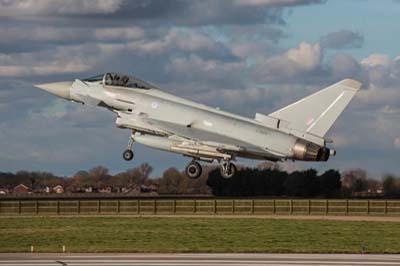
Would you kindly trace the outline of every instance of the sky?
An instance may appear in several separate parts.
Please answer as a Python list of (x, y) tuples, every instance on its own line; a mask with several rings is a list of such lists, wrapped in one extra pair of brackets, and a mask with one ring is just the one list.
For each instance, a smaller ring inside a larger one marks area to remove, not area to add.
[[(400, 26), (400, 1), (346, 0), (327, 1), (311, 0), (237, 0), (169, 1), (141, 0), (135, 1), (113, 0), (35, 0), (14, 1), (0, 0), (0, 171), (34, 170), (69, 176), (82, 169), (86, 170), (98, 165), (106, 166), (114, 174), (148, 161), (155, 169), (153, 175), (158, 176), (171, 165), (182, 170), (189, 160), (184, 156), (154, 150), (138, 144), (134, 145), (135, 159), (126, 163), (121, 155), (128, 143), (129, 131), (115, 128), (115, 115), (107, 110), (81, 106), (61, 99), (34, 88), (34, 84), (88, 77), (109, 71), (131, 74), (154, 84), (168, 92), (234, 113), (253, 118), (256, 112), (267, 114), (339, 80), (346, 78), (359, 79), (363, 84), (362, 88), (328, 134), (338, 154), (325, 163), (286, 162), (281, 166), (289, 171), (314, 167), (321, 171), (333, 168), (342, 171), (354, 168), (366, 169), (370, 177), (379, 177), (386, 173), (400, 174)], [(260, 161), (240, 160), (243, 165), (256, 166)]]

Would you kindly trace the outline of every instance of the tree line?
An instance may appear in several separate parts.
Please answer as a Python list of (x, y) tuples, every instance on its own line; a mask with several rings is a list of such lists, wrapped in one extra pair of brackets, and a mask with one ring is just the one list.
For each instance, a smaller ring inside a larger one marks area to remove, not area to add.
[(387, 175), (380, 179), (368, 178), (366, 171), (359, 169), (351, 169), (341, 173), (337, 170), (331, 169), (319, 174), (315, 169), (311, 169), (288, 172), (276, 165), (262, 164), (254, 168), (240, 167), (236, 175), (230, 179), (225, 179), (220, 175), (219, 168), (215, 166), (204, 166), (202, 175), (196, 180), (188, 179), (183, 172), (175, 168), (168, 168), (159, 178), (150, 178), (153, 169), (149, 164), (144, 163), (136, 167), (112, 175), (105, 166), (97, 166), (87, 171), (82, 170), (69, 177), (59, 176), (46, 172), (19, 171), (15, 173), (0, 172), (0, 188), (12, 188), (20, 184), (27, 185), (33, 189), (61, 185), (69, 192), (76, 192), (85, 187), (99, 188), (104, 187), (125, 188), (155, 185), (160, 195), (210, 195), (232, 197), (256, 197), (260, 196), (283, 197), (321, 197), (325, 198), (356, 197), (375, 197), (400, 198), (400, 177), (392, 175)]
[(217, 170), (211, 171), (207, 183), (211, 187), (213, 195), (222, 196), (279, 196), (302, 197), (338, 197), (341, 193), (341, 176), (339, 172), (335, 170), (329, 170), (319, 176), (316, 170), (310, 169), (303, 171), (295, 171), (291, 173), (277, 169), (268, 169), (244, 168), (237, 175), (230, 179), (223, 179)]
[(7, 172), (0, 172), (0, 188), (6, 188), (11, 189), (19, 184), (23, 184), (35, 190), (46, 187), (54, 187), (58, 185), (62, 185), (66, 191), (78, 191), (85, 188), (91, 187), (95, 188), (110, 187), (127, 187), (144, 185), (148, 185), (154, 183), (150, 176), (153, 169), (149, 164), (143, 163), (137, 167), (129, 169), (125, 171), (114, 174), (109, 173), (109, 169), (103, 166), (97, 166), (87, 171), (82, 169), (71, 176), (57, 176), (49, 172), (31, 171), (19, 171), (15, 173)]

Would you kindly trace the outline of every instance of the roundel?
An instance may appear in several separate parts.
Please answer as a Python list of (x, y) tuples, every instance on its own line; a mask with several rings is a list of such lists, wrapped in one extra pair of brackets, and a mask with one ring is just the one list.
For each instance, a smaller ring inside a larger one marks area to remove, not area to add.
[(151, 105), (152, 108), (155, 109), (159, 107), (159, 103), (157, 102), (152, 102)]

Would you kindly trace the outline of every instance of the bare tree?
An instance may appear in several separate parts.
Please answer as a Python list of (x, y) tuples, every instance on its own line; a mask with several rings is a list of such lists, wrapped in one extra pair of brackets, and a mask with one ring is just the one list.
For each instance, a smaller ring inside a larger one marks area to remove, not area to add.
[(342, 176), (343, 176), (343, 180), (342, 185), (343, 183), (343, 188), (352, 195), (356, 192), (362, 192), (367, 190), (367, 172), (362, 169), (358, 168), (356, 169), (351, 169), (344, 172)]
[(154, 168), (147, 163), (142, 163), (138, 168), (140, 175), (140, 184), (148, 184), (149, 179), (151, 172), (152, 174), (153, 169)]
[(90, 177), (96, 180), (102, 181), (103, 180), (109, 178), (109, 171), (106, 167), (102, 166), (97, 166), (93, 168), (88, 171)]
[(183, 176), (181, 172), (180, 172), (175, 168), (170, 168), (165, 171), (164, 172), (159, 182), (159, 193), (162, 194), (182, 194), (186, 191), (187, 185), (187, 178)]
[(378, 191), (380, 189), (382, 189), (382, 182), (379, 180), (371, 178), (368, 178), (367, 181), (367, 188), (368, 192), (370, 192), (374, 193)]
[(383, 189), (385, 196), (390, 197), (396, 197), (400, 196), (400, 178), (397, 178), (393, 175), (384, 175), (382, 183)]

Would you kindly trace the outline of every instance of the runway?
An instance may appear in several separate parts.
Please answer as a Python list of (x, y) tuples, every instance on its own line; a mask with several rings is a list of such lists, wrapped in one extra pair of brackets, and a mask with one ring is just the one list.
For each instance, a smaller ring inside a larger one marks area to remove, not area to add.
[(86, 266), (90, 265), (111, 266), (141, 265), (146, 266), (176, 266), (187, 265), (194, 266), (225, 265), (223, 266), (232, 265), (236, 266), (253, 265), (282, 266), (303, 266), (346, 265), (366, 265), (370, 266), (395, 265), (400, 265), (400, 255), (363, 255), (341, 254), (20, 254), (16, 253), (14, 254), (0, 254), (0, 265), (5, 266), (36, 266), (40, 265), (47, 266)]

